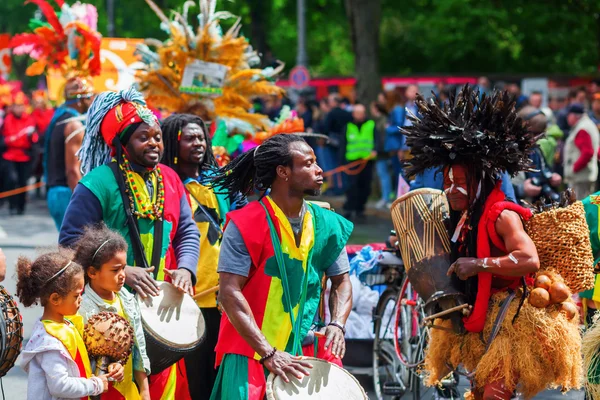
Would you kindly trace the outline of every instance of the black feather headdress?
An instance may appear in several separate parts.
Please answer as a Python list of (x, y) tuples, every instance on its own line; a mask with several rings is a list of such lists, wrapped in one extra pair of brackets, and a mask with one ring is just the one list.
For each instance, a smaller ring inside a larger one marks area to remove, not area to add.
[(466, 84), (457, 95), (452, 95), (447, 104), (441, 105), (437, 99), (426, 100), (419, 94), (416, 100), (419, 116), (409, 116), (413, 125), (402, 130), (412, 157), (407, 163), (406, 172), (408, 176), (413, 176), (433, 167), (441, 167), (454, 164), (462, 164), (492, 179), (504, 171), (513, 176), (519, 172), (532, 169), (529, 157), (539, 135), (529, 131), (515, 111), (515, 99), (507, 92), (495, 92), (490, 96), (483, 95), (479, 97), (479, 92)]

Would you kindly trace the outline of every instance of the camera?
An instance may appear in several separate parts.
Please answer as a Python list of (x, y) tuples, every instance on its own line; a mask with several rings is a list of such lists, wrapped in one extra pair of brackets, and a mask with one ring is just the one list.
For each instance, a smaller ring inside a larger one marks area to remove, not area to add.
[(552, 203), (560, 201), (560, 195), (554, 190), (550, 184), (550, 180), (553, 174), (551, 171), (542, 171), (541, 176), (531, 178), (531, 181), (534, 186), (541, 187), (541, 192), (540, 197), (544, 197), (550, 200)]

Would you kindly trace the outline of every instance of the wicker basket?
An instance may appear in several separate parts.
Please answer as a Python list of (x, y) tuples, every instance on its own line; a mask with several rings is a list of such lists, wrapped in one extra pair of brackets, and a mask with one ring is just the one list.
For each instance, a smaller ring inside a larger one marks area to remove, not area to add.
[(539, 255), (541, 269), (554, 271), (560, 274), (573, 293), (577, 293), (594, 287), (594, 275), (593, 268), (594, 260), (589, 235), (589, 229), (586, 221), (584, 208), (582, 203), (579, 201), (567, 207), (553, 209), (533, 216), (526, 224), (527, 232), (535, 244)]

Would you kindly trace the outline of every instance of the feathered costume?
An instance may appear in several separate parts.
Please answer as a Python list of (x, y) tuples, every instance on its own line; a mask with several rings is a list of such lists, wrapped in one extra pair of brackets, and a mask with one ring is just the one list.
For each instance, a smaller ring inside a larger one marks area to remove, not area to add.
[(97, 30), (97, 11), (93, 5), (77, 3), (71, 7), (62, 0), (54, 0), (61, 10), (59, 15), (46, 0), (27, 0), (26, 3), (34, 3), (40, 8), (47, 22), (32, 18), (29, 25), (34, 33), (23, 33), (14, 36), (10, 43), (14, 53), (18, 55), (27, 54), (36, 61), (27, 68), (26, 74), (30, 76), (40, 75), (46, 73), (50, 70), (57, 70), (68, 79), (75, 76), (86, 77), (99, 75), (101, 67), (100, 54), (101, 37)]
[[(161, 27), (169, 32), (170, 38), (164, 43), (151, 39), (137, 48), (146, 67), (138, 73), (141, 90), (145, 97), (152, 106), (165, 109), (171, 112), (196, 114), (207, 122), (224, 121), (229, 135), (238, 134), (253, 136), (256, 131), (269, 129), (270, 123), (267, 116), (251, 112), (253, 97), (267, 95), (282, 95), (284, 90), (274, 85), (273, 79), (283, 68), (283, 64), (276, 68), (254, 68), (260, 63), (260, 59), (245, 37), (240, 35), (240, 17), (227, 32), (223, 33), (219, 21), (236, 17), (227, 12), (215, 12), (217, 0), (199, 0), (201, 12), (198, 16), (199, 25), (196, 34), (188, 22), (188, 10), (195, 2), (187, 1), (184, 5), (183, 14), (173, 11), (173, 18), (169, 19), (152, 0), (145, 0), (162, 21)], [(224, 65), (227, 69), (221, 95), (217, 97), (187, 94), (179, 91), (186, 65), (195, 60)]]
[[(473, 375), (475, 390), (472, 394), (479, 396), (486, 385), (501, 383), (507, 391), (519, 391), (526, 399), (549, 387), (561, 387), (563, 391), (580, 386), (582, 369), (581, 354), (581, 340), (577, 316), (570, 319), (559, 311), (559, 305), (551, 305), (546, 308), (535, 308), (525, 299), (524, 284), (531, 285), (532, 279), (500, 277), (503, 281), (513, 282), (504, 289), (493, 289), (492, 282), (496, 277), (487, 272), (482, 272), (468, 280), (466, 287), (473, 291), (469, 295), (474, 303), (472, 313), (463, 320), (467, 334), (455, 334), (450, 320), (436, 320), (434, 324), (443, 329), (432, 328), (424, 366), (428, 385), (437, 385), (447, 374), (461, 365)], [(436, 99), (428, 101), (419, 95), (416, 102), (421, 119), (411, 115), (413, 125), (403, 130), (413, 157), (408, 161), (407, 174), (414, 175), (429, 169), (461, 164), (467, 168), (467, 174), (480, 187), (463, 215), (452, 216), (456, 227), (452, 260), (462, 257), (490, 258), (492, 246), (507, 254), (504, 243), (495, 228), (495, 222), (504, 209), (515, 211), (526, 221), (531, 217), (531, 211), (505, 201), (497, 178), (503, 170), (512, 175), (530, 168), (529, 155), (536, 142), (537, 136), (529, 131), (514, 111), (514, 100), (505, 92), (479, 97), (477, 92), (467, 86), (442, 107)], [(486, 351), (486, 346), (503, 303), (510, 291), (516, 292), (516, 296), (506, 310), (506, 316), (500, 326), (499, 332)], [(562, 278), (554, 273), (553, 280), (562, 282)]]

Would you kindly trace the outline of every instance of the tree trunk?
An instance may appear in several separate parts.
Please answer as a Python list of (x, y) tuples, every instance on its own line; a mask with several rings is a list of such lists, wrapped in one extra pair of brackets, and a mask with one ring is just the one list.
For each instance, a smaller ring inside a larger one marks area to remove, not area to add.
[(381, 0), (344, 0), (346, 11), (350, 25), (351, 39), (355, 56), (355, 75), (357, 79), (356, 94), (358, 101), (366, 105), (375, 100), (376, 100), (378, 93), (382, 90), (379, 72), (379, 39), (381, 15)]
[(271, 14), (272, 6), (270, 0), (249, 0), (247, 2), (250, 11), (251, 31), (250, 37), (252, 45), (258, 52), (261, 57), (261, 60), (264, 66), (270, 65), (274, 60), (271, 54), (270, 47), (267, 40), (267, 33), (271, 31), (269, 28), (269, 18)]

